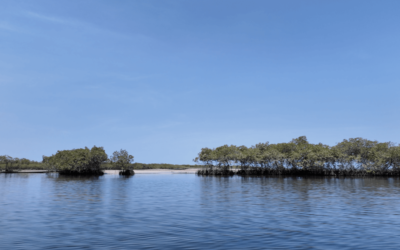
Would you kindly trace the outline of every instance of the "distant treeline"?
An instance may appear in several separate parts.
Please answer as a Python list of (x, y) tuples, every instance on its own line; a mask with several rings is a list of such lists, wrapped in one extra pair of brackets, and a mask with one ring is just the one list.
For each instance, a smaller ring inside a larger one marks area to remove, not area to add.
[[(131, 165), (133, 169), (137, 170), (154, 169), (179, 169), (198, 168), (202, 167), (201, 165), (179, 164), (156, 163), (134, 163)], [(28, 164), (19, 164), (13, 165), (12, 169), (17, 170), (53, 170), (50, 166), (50, 168), (41, 162), (34, 161), (30, 161), (30, 163)], [(106, 162), (107, 163), (102, 163), (100, 167), (101, 170), (119, 170), (121, 169), (111, 164)], [(0, 170), (5, 170), (6, 167), (5, 164), (0, 162)]]
[(251, 147), (242, 146), (226, 145), (212, 149), (208, 148), (203, 148), (194, 161), (203, 163), (204, 168), (197, 173), (201, 175), (310, 175), (333, 176), (400, 176), (400, 146), (390, 142), (382, 142), (382, 143), (361, 138), (352, 138), (341, 142), (334, 146), (330, 146), (322, 144), (310, 144), (304, 135), (287, 143), (270, 144), (269, 142), (257, 144)]
[(33, 169), (42, 170), (46, 169), (44, 165), (40, 162), (34, 161), (24, 158), (16, 158), (6, 155), (0, 155), (0, 169), (7, 171), (10, 171), (14, 169)]
[[(180, 169), (197, 168), (202, 167), (198, 165), (182, 164), (177, 164), (157, 163), (147, 163), (149, 164), (143, 163), (133, 163), (132, 165), (133, 169), (139, 170), (152, 169)], [(101, 168), (105, 170), (110, 169), (117, 169), (112, 165), (108, 163), (104, 163)]]

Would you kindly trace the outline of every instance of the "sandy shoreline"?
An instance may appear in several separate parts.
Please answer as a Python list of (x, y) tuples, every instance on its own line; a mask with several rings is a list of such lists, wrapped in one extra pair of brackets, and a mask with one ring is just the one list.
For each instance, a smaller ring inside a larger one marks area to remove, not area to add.
[[(196, 169), (192, 168), (194, 169), (177, 170), (167, 169), (154, 169), (138, 170), (134, 170), (135, 174), (195, 174), (200, 169)], [(120, 170), (104, 170), (104, 173), (107, 174), (114, 174), (118, 175)]]
[[(137, 174), (195, 174), (200, 169), (196, 168), (192, 168), (183, 170), (161, 169), (154, 169), (138, 170), (134, 170), (136, 175)], [(47, 173), (50, 171), (44, 170), (21, 170), (17, 172), (14, 173)], [(105, 174), (118, 175), (120, 170), (103, 170)], [(4, 173), (5, 172), (0, 172), (0, 173)]]

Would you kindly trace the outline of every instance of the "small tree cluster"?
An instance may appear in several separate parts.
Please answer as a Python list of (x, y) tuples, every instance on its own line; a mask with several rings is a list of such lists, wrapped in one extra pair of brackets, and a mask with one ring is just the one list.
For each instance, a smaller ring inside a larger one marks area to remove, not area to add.
[(118, 168), (124, 170), (130, 170), (133, 168), (134, 156), (130, 155), (129, 154), (126, 150), (121, 149), (120, 151), (115, 151), (112, 156), (109, 157), (109, 162), (114, 166), (112, 167)]
[(108, 157), (103, 148), (94, 146), (90, 149), (86, 147), (83, 149), (78, 149), (58, 151), (55, 155), (49, 156), (50, 157), (43, 156), (43, 163), (47, 165), (48, 167), (66, 174), (102, 174), (102, 171), (100, 169), (101, 164), (107, 161)]
[(128, 176), (130, 175), (134, 175), (133, 166), (134, 156), (130, 155), (126, 150), (121, 149), (120, 151), (115, 151), (111, 157), (110, 155), (109, 161), (114, 167), (123, 170), (118, 174), (122, 175), (126, 175)]

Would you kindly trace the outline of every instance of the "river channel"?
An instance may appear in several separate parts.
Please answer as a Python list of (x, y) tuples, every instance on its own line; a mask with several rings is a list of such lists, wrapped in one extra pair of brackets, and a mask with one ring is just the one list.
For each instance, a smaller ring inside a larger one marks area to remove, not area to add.
[(193, 174), (138, 174), (129, 178), (108, 174), (101, 177), (65, 177), (54, 174), (0, 174), (0, 249), (400, 249), (400, 178), (321, 178), (287, 177), (200, 177)]

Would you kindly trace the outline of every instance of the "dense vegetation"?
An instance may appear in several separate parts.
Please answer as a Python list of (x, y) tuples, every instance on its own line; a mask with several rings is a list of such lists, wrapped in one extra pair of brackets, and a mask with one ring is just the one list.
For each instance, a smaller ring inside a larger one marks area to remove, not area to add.
[(83, 149), (78, 149), (58, 151), (56, 154), (49, 157), (43, 156), (43, 163), (49, 167), (47, 168), (52, 168), (55, 170), (59, 171), (60, 174), (89, 174), (102, 175), (103, 173), (100, 168), (101, 164), (107, 161), (108, 159), (107, 155), (102, 147), (97, 147), (95, 146), (90, 149), (86, 147)]
[[(287, 143), (280, 143), (276, 144), (262, 143), (257, 144), (249, 148), (245, 146), (226, 145), (213, 149), (207, 148), (203, 148), (194, 161), (203, 163), (204, 168), (197, 173), (200, 175), (231, 175), (235, 174), (242, 175), (312, 175), (335, 176), (367, 176), (400, 175), (400, 147), (390, 142), (385, 142), (381, 143), (361, 138), (353, 138), (348, 140), (344, 140), (333, 147), (321, 144), (310, 144), (304, 135)], [(234, 171), (235, 167), (239, 170)]]

